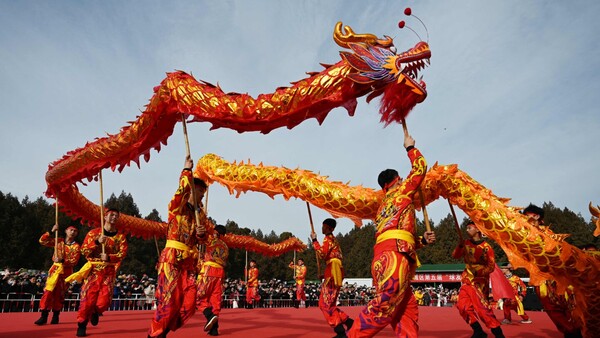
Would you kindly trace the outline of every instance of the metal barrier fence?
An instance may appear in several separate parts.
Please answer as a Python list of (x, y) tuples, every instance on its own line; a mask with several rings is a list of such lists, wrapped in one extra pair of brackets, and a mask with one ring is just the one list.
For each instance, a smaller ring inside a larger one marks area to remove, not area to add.
[[(35, 312), (39, 311), (40, 298), (36, 298), (36, 295), (28, 293), (10, 293), (0, 295), (0, 313), (9, 312)], [(148, 298), (144, 295), (135, 295), (135, 297), (129, 298), (113, 298), (111, 305), (108, 310), (120, 311), (135, 310), (152, 310), (156, 308), (156, 300), (153, 298)], [(254, 306), (261, 308), (271, 308), (292, 307), (296, 304), (290, 299), (269, 299), (262, 299)], [(72, 311), (78, 311), (80, 299), (78, 294), (75, 293), (66, 298), (63, 307), (63, 311), (67, 312)], [(222, 302), (222, 308), (242, 308), (246, 307), (245, 299), (223, 297)], [(362, 306), (366, 304), (369, 299), (363, 298), (361, 299), (338, 299), (338, 306)], [(305, 302), (305, 307), (314, 307), (318, 306), (318, 299), (310, 299)]]

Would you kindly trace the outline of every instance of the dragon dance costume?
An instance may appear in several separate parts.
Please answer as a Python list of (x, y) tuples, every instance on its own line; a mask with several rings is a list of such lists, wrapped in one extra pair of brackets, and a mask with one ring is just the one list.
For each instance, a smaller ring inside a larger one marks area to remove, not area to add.
[(313, 240), (313, 246), (320, 259), (326, 261), (324, 280), (321, 286), (319, 301), (319, 307), (323, 314), (328, 324), (333, 328), (336, 333), (340, 330), (344, 331), (341, 325), (349, 319), (348, 315), (337, 307), (337, 301), (340, 289), (342, 285), (344, 274), (342, 263), (343, 258), (340, 246), (333, 234), (329, 233), (324, 238), (322, 247), (317, 240)]
[[(65, 278), (73, 273), (74, 266), (77, 265), (81, 255), (80, 250), (80, 244), (74, 241), (70, 243), (65, 243), (65, 239), (59, 237), (56, 252), (62, 258), (62, 262), (54, 262), (48, 273), (48, 277), (46, 283), (39, 307), (42, 312), (46, 311), (46, 316), (51, 309), (56, 317), (56, 323), (58, 320), (58, 312), (62, 311), (66, 289)], [(51, 237), (50, 233), (46, 232), (39, 239), (40, 244), (47, 247), (55, 247), (55, 238)], [(53, 324), (55, 320), (53, 317)]]
[(482, 331), (477, 319), (478, 318), (483, 321), (486, 326), (491, 329), (499, 328), (501, 324), (495, 316), (488, 300), (489, 292), (489, 281), (490, 275), (496, 267), (493, 248), (483, 240), (476, 241), (471, 239), (466, 239), (456, 247), (453, 253), (453, 258), (458, 259), (463, 258), (466, 265), (461, 277), (461, 287), (459, 291), (457, 306), (460, 314), (467, 323), (473, 327), (474, 324), (478, 328), (473, 330)]
[(348, 333), (348, 337), (372, 337), (386, 326), (390, 324), (398, 337), (418, 337), (418, 305), (410, 287), (410, 282), (418, 265), (418, 261), (415, 250), (424, 244), (422, 237), (415, 241), (415, 212), (412, 200), (416, 190), (423, 181), (427, 167), (426, 161), (418, 149), (411, 146), (407, 148), (407, 154), (411, 162), (411, 170), (407, 178), (395, 187), (388, 190), (379, 208), (375, 221), (376, 229), (376, 241), (371, 269), (373, 279), (376, 284), (376, 295), (361, 312)]
[(114, 284), (118, 267), (127, 254), (128, 246), (126, 235), (118, 231), (110, 232), (105, 230), (104, 233), (106, 240), (104, 244), (105, 252), (108, 256), (108, 262), (101, 261), (102, 245), (97, 241), (102, 234), (102, 228), (94, 228), (88, 232), (82, 244), (81, 249), (82, 255), (86, 257), (87, 262), (80, 271), (68, 277), (65, 281), (78, 280), (83, 279), (83, 283), (80, 293), (80, 305), (77, 320), (78, 324), (85, 326), (93, 315), (97, 317), (107, 310), (112, 300)]
[(247, 272), (247, 279), (246, 302), (251, 308), (255, 301), (257, 304), (260, 300), (260, 296), (258, 292), (258, 286), (259, 282), (258, 280), (259, 272), (258, 268), (254, 267), (250, 267)]
[(290, 268), (294, 270), (295, 275), (296, 289), (296, 301), (298, 302), (302, 301), (306, 301), (306, 295), (304, 289), (307, 270), (306, 265), (297, 265), (292, 262), (289, 265)]
[(510, 322), (512, 320), (511, 315), (511, 310), (516, 312), (525, 321), (529, 321), (529, 317), (524, 311), (523, 305), (519, 297), (525, 298), (527, 294), (527, 290), (526, 286), (519, 276), (511, 274), (506, 276), (514, 291), (515, 298), (511, 299), (504, 299), (503, 305), (503, 309), (504, 319)]
[(545, 280), (540, 285), (535, 287), (536, 292), (544, 310), (548, 315), (559, 331), (565, 335), (565, 337), (581, 337), (580, 326), (571, 315), (571, 312), (574, 306), (574, 296), (571, 288), (567, 289), (564, 294), (560, 294), (557, 290), (556, 282), (552, 280)]
[[(152, 337), (156, 337), (178, 329), (195, 313), (196, 305), (196, 266), (198, 259), (197, 245), (199, 238), (196, 231), (195, 213), (192, 205), (188, 203), (191, 193), (193, 177), (190, 169), (184, 169), (180, 176), (178, 189), (169, 204), (169, 218), (167, 234), (167, 241), (165, 247), (162, 251), (157, 266), (158, 273), (156, 293), (157, 307), (148, 334)], [(206, 216), (200, 207), (200, 222), (206, 222)]]
[(209, 321), (213, 316), (219, 316), (221, 308), (222, 288), (223, 280), (225, 276), (225, 269), (229, 253), (228, 245), (221, 239), (219, 234), (214, 229), (207, 229), (207, 233), (200, 239), (206, 248), (202, 265), (198, 278), (197, 305), (197, 310), (203, 312)]

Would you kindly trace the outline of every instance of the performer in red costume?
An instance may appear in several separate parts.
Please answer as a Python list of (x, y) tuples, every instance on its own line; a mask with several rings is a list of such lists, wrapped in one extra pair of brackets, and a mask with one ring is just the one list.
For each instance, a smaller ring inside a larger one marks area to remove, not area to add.
[(463, 259), (466, 265), (461, 278), (462, 285), (459, 291), (457, 306), (460, 314), (464, 319), (474, 330), (473, 338), (488, 337), (478, 320), (483, 321), (486, 326), (490, 328), (495, 337), (504, 337), (501, 327), (501, 323), (496, 318), (488, 301), (489, 291), (489, 281), (490, 275), (494, 270), (496, 265), (493, 249), (483, 238), (475, 223), (471, 222), (466, 226), (466, 231), (469, 238), (459, 243), (452, 256), (457, 259)]
[[(78, 228), (75, 226), (70, 226), (65, 230), (66, 238), (58, 238), (58, 245), (52, 258), (53, 264), (49, 271), (43, 295), (40, 302), (41, 317), (34, 323), (37, 325), (43, 325), (47, 323), (49, 312), (52, 311), (53, 315), (51, 320), (51, 324), (58, 324), (60, 312), (63, 306), (66, 288), (65, 278), (73, 273), (73, 267), (78, 263), (80, 256), (80, 245), (75, 241), (78, 234)], [(39, 239), (40, 244), (47, 247), (54, 247), (56, 240), (47, 231)], [(59, 231), (56, 223), (52, 228), (51, 232)]]
[(379, 175), (378, 182), (384, 191), (385, 196), (378, 210), (374, 225), (376, 226), (376, 241), (371, 269), (373, 279), (376, 284), (376, 295), (359, 314), (348, 334), (349, 337), (372, 337), (386, 326), (390, 324), (398, 337), (418, 337), (418, 305), (410, 287), (410, 282), (419, 264), (415, 250), (423, 245), (435, 242), (435, 234), (431, 232), (426, 232), (424, 237), (416, 238), (415, 212), (413, 202), (413, 198), (417, 189), (423, 180), (426, 170), (426, 161), (418, 149), (414, 147), (416, 141), (405, 132), (404, 141), (404, 146), (411, 164), (411, 170), (405, 181), (400, 178), (397, 171), (392, 169), (383, 170)]
[(524, 311), (523, 305), (522, 303), (524, 298), (527, 294), (527, 290), (526, 286), (519, 276), (513, 274), (511, 264), (507, 264), (501, 268), (502, 271), (514, 290), (515, 298), (508, 298), (503, 300), (503, 310), (504, 318), (501, 324), (510, 324), (512, 321), (511, 314), (511, 310), (516, 312), (522, 317), (521, 323), (528, 324), (532, 323), (528, 315)]
[(126, 236), (117, 230), (116, 225), (120, 212), (113, 208), (108, 210), (104, 217), (104, 231), (100, 228), (94, 228), (88, 232), (81, 246), (81, 253), (88, 261), (80, 271), (68, 277), (65, 282), (84, 280), (80, 293), (80, 305), (77, 317), (78, 328), (76, 336), (81, 337), (86, 336), (86, 329), (88, 321), (94, 326), (98, 324), (99, 316), (108, 309), (112, 299), (117, 267), (127, 255), (128, 244)]
[(306, 297), (304, 289), (305, 281), (306, 277), (307, 269), (302, 258), (297, 260), (297, 264), (294, 264), (294, 261), (290, 262), (289, 267), (294, 270), (295, 274), (296, 288), (296, 299), (294, 303), (294, 307), (298, 308), (305, 305)]
[(260, 296), (258, 292), (259, 279), (258, 281), (259, 272), (256, 261), (251, 259), (250, 264), (250, 268), (246, 272), (247, 276), (246, 303), (246, 308), (250, 309), (257, 305), (260, 300)]
[[(205, 232), (206, 216), (201, 206), (207, 186), (205, 182), (192, 176), (193, 163), (191, 156), (186, 156), (184, 167), (180, 175), (178, 189), (169, 204), (169, 213), (166, 245), (162, 251), (157, 265), (158, 275), (156, 293), (157, 307), (148, 332), (148, 337), (165, 337), (169, 331), (174, 331), (181, 327), (196, 311), (196, 297), (197, 289), (196, 285), (198, 253), (197, 246), (201, 234)], [(195, 207), (199, 209), (201, 224), (196, 224)], [(193, 201), (192, 189), (195, 189), (197, 201)]]
[(315, 249), (320, 259), (326, 261), (326, 265), (324, 279), (321, 286), (321, 290), (319, 300), (319, 307), (323, 313), (326, 320), (333, 329), (337, 338), (342, 338), (346, 336), (344, 325), (348, 328), (352, 327), (353, 321), (344, 312), (337, 307), (337, 300), (344, 276), (342, 261), (343, 258), (340, 246), (333, 234), (333, 232), (337, 224), (336, 219), (328, 218), (322, 222), (322, 233), (325, 235), (322, 247), (318, 242), (316, 233), (312, 232), (310, 235)]
[(221, 239), (226, 233), (226, 228), (222, 225), (217, 225), (211, 228), (212, 223), (208, 222), (207, 232), (200, 235), (201, 243), (205, 245), (205, 253), (203, 258), (200, 272), (198, 276), (197, 309), (203, 313), (207, 320), (203, 330), (212, 336), (218, 336), (218, 318), (221, 309), (222, 287), (229, 251), (227, 244)]
[[(563, 333), (565, 338), (577, 338), (582, 337), (580, 325), (574, 319), (571, 315), (571, 309), (574, 305), (573, 302), (570, 302), (564, 294), (559, 294), (556, 289), (556, 282), (552, 280), (547, 280), (535, 287), (536, 292), (544, 310), (553, 322), (559, 331)], [(521, 212), (528, 218), (529, 223), (549, 235), (557, 239), (566, 237), (564, 235), (556, 234), (544, 224), (544, 210), (536, 205), (531, 204)], [(575, 297), (568, 297), (573, 300)]]

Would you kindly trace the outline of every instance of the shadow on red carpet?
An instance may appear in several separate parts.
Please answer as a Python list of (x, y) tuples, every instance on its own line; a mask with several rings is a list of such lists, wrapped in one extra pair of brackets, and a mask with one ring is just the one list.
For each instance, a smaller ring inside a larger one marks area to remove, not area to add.
[[(334, 336), (332, 329), (327, 326), (320, 311), (315, 307), (303, 309), (287, 308), (263, 309), (226, 309), (222, 311), (219, 321), (220, 325), (220, 336), (234, 338), (260, 338), (307, 337), (322, 338)], [(76, 312), (61, 313), (60, 324), (37, 326), (32, 323), (39, 317), (39, 313), (0, 313), (0, 337), (24, 338), (37, 337), (75, 337), (76, 325)], [(87, 334), (91, 338), (146, 337), (153, 311), (109, 311), (100, 317), (100, 323), (96, 327), (88, 325)], [(462, 319), (455, 308), (419, 307), (419, 337), (424, 338), (443, 337), (441, 338), (470, 337), (471, 329)], [(532, 324), (519, 324), (513, 316), (513, 324), (501, 326), (506, 337), (562, 338), (546, 314), (541, 312), (528, 312), (533, 322)], [(209, 337), (203, 331), (204, 317), (197, 313), (183, 328), (169, 334), (169, 338), (186, 337)], [(343, 310), (354, 318), (363, 307), (342, 307)], [(376, 337), (394, 337), (391, 327), (386, 327)], [(496, 310), (496, 316), (502, 319), (502, 313)], [(486, 328), (487, 333), (491, 336), (490, 330)]]

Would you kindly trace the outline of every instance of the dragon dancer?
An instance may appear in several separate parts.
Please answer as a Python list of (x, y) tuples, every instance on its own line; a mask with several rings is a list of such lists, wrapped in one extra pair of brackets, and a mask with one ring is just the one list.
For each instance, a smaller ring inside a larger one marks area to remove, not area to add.
[(250, 260), (250, 268), (246, 271), (245, 271), (247, 279), (246, 292), (246, 308), (250, 309), (258, 305), (261, 298), (258, 292), (259, 281), (258, 277), (259, 275), (259, 271), (257, 267), (257, 264), (255, 260)]
[[(49, 271), (43, 295), (40, 301), (41, 317), (34, 323), (37, 325), (43, 325), (47, 323), (49, 312), (52, 311), (53, 315), (51, 320), (51, 324), (58, 324), (60, 312), (63, 307), (66, 288), (65, 277), (71, 275), (80, 258), (80, 244), (75, 241), (78, 234), (78, 228), (75, 226), (70, 226), (65, 230), (66, 238), (60, 238), (56, 241), (58, 245), (52, 258), (53, 264)], [(51, 237), (50, 233), (46, 232), (39, 239), (40, 244), (47, 247), (55, 247), (55, 238)], [(58, 225), (56, 224), (52, 227), (51, 232), (58, 232)]]
[(77, 320), (78, 327), (76, 336), (81, 337), (87, 336), (86, 331), (88, 321), (94, 326), (98, 325), (100, 315), (108, 309), (112, 300), (117, 268), (125, 257), (128, 249), (128, 242), (125, 234), (117, 230), (116, 223), (120, 215), (119, 210), (111, 207), (104, 216), (104, 231), (100, 228), (93, 229), (88, 232), (81, 247), (81, 254), (86, 257), (87, 262), (79, 272), (67, 277), (66, 282), (71, 282), (72, 280), (83, 281), (80, 293), (80, 305)]
[(299, 258), (296, 265), (293, 261), (289, 263), (289, 268), (293, 269), (294, 271), (296, 286), (296, 298), (293, 305), (297, 308), (301, 306), (305, 306), (306, 296), (304, 288), (307, 270), (307, 268), (304, 264), (303, 259)]
[[(205, 193), (207, 186), (205, 182), (192, 176), (193, 161), (189, 155), (185, 159), (184, 168), (180, 175), (178, 188), (169, 204), (169, 215), (166, 246), (161, 253), (157, 266), (158, 273), (156, 293), (157, 307), (148, 332), (148, 337), (165, 337), (169, 331), (174, 331), (181, 327), (195, 313), (196, 305), (196, 266), (198, 259), (197, 245), (201, 234), (205, 232), (206, 216), (201, 207), (201, 201)], [(198, 208), (200, 215), (200, 224), (196, 224), (195, 208)], [(197, 201), (193, 201), (194, 195), (191, 189), (195, 189)]]
[(460, 242), (454, 251), (452, 255), (455, 259), (463, 259), (466, 265), (461, 277), (461, 287), (459, 291), (457, 306), (460, 314), (466, 322), (470, 325), (474, 332), (472, 338), (488, 337), (478, 320), (483, 321), (486, 326), (490, 329), (496, 338), (502, 338), (504, 337), (500, 322), (495, 316), (491, 306), (488, 301), (490, 277), (496, 266), (494, 252), (491, 246), (483, 239), (481, 231), (477, 227), (474, 222), (470, 221), (466, 227), (466, 231), (469, 238)]
[(313, 246), (319, 258), (326, 261), (324, 280), (321, 285), (319, 301), (319, 308), (322, 311), (327, 322), (333, 329), (336, 334), (335, 338), (342, 338), (347, 337), (344, 325), (349, 329), (353, 324), (353, 320), (345, 313), (337, 307), (337, 301), (344, 277), (344, 273), (342, 263), (343, 258), (340, 246), (333, 233), (337, 224), (336, 219), (328, 218), (322, 222), (322, 232), (324, 236), (322, 247), (319, 243), (315, 232), (311, 232), (310, 236), (312, 240)]
[(503, 304), (503, 312), (504, 318), (501, 324), (510, 324), (512, 321), (511, 311), (515, 311), (522, 318), (521, 323), (528, 324), (532, 323), (528, 315), (524, 311), (523, 305), (522, 303), (524, 298), (527, 294), (527, 290), (526, 286), (519, 276), (512, 274), (512, 265), (509, 263), (501, 268), (502, 271), (512, 287), (514, 292), (515, 298), (511, 299), (511, 298), (504, 299)]
[[(540, 285), (535, 287), (536, 292), (544, 310), (548, 315), (559, 331), (564, 334), (564, 338), (577, 338), (582, 337), (580, 326), (571, 315), (571, 309), (574, 305), (572, 301), (574, 300), (573, 295), (566, 296), (557, 292), (556, 282), (552, 280), (545, 280)], [(563, 234), (556, 234), (544, 224), (544, 210), (536, 205), (531, 204), (521, 212), (528, 218), (529, 223), (557, 240), (562, 240), (567, 236)], [(571, 290), (567, 289), (567, 295)]]
[(405, 132), (404, 145), (412, 167), (405, 181), (401, 179), (396, 170), (388, 169), (381, 172), (378, 178), (378, 182), (386, 195), (379, 206), (375, 221), (376, 231), (376, 241), (371, 269), (373, 279), (376, 284), (376, 295), (360, 313), (348, 333), (348, 337), (372, 337), (388, 325), (392, 327), (398, 337), (418, 337), (418, 306), (410, 286), (410, 282), (418, 265), (418, 261), (415, 250), (423, 245), (435, 242), (435, 233), (426, 231), (425, 236), (415, 240), (415, 212), (413, 202), (413, 196), (424, 178), (427, 166), (424, 157), (415, 146), (415, 140)]
[(229, 251), (227, 244), (221, 239), (226, 233), (226, 228), (222, 225), (217, 225), (212, 228), (212, 223), (208, 222), (207, 233), (200, 233), (200, 243), (205, 245), (205, 251), (200, 272), (198, 276), (198, 286), (196, 302), (197, 302), (197, 310), (203, 313), (207, 321), (203, 330), (208, 332), (208, 335), (215, 336), (219, 336), (218, 329), (219, 325), (218, 320), (221, 309), (222, 287)]

